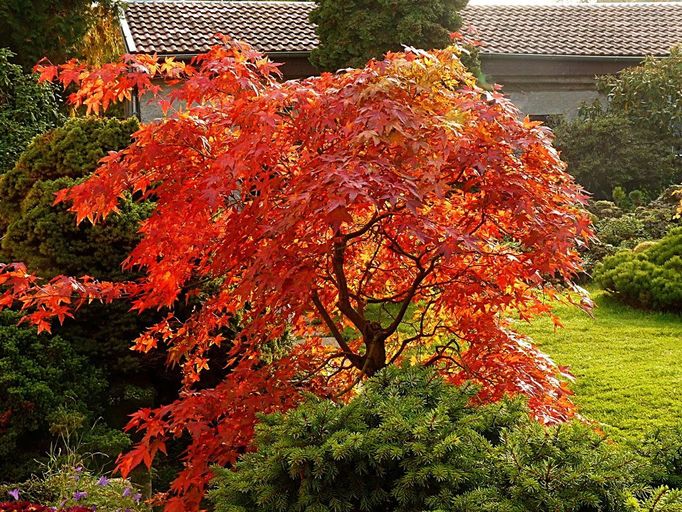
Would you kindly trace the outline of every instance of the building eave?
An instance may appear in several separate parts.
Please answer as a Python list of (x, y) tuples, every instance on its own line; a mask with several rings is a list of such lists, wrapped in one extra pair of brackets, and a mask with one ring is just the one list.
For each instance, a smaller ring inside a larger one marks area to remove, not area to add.
[[(647, 57), (645, 55), (638, 56), (628, 55), (578, 55), (556, 54), (539, 54), (509, 53), (481, 52), (479, 57), (483, 59), (490, 57), (505, 59), (551, 60), (584, 61), (628, 61), (637, 62)], [(662, 55), (654, 55), (655, 58), (662, 58)]]
[[(306, 58), (310, 56), (311, 52), (309, 51), (273, 51), (271, 52), (264, 52), (265, 55), (274, 59), (295, 58)], [(189, 60), (201, 54), (203, 52), (191, 52), (187, 53), (173, 52), (169, 52), (165, 53), (157, 53), (158, 56), (163, 58), (170, 57), (180, 60)]]
[(123, 36), (124, 44), (126, 49), (126, 53), (136, 53), (137, 49), (129, 26), (123, 10), (122, 10), (119, 16), (119, 20), (121, 31)]

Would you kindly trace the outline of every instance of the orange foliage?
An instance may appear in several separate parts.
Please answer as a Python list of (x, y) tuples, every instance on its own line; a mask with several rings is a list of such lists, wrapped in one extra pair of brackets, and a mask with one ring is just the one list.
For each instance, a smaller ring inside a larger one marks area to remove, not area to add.
[[(124, 194), (155, 198), (155, 212), (141, 225), (142, 239), (123, 265), (143, 273), (135, 283), (106, 283), (61, 277), (44, 284), (15, 264), (2, 268), (3, 307), (19, 302), (43, 329), (52, 317), (62, 318), (87, 299), (129, 299), (136, 310), (165, 309), (168, 317), (141, 335), (134, 345), (140, 352), (165, 345), (170, 363), (183, 365), (184, 385), (180, 400), (157, 409), (138, 411), (128, 428), (143, 435), (139, 443), (118, 462), (124, 475), (140, 463), (150, 465), (169, 437), (190, 436), (184, 467), (166, 501), (167, 510), (197, 510), (210, 474), (210, 464), (229, 464), (250, 441), (256, 413), (287, 409), (299, 403), (304, 391), (337, 398), (361, 378), (403, 360), (435, 365), (454, 382), (473, 380), (481, 384), (480, 400), (496, 400), (506, 394), (526, 394), (534, 414), (543, 422), (563, 421), (573, 413), (565, 372), (513, 330), (512, 321), (552, 313), (549, 303), (567, 289), (588, 309), (590, 301), (570, 281), (581, 268), (578, 249), (591, 238), (589, 219), (581, 208), (584, 194), (565, 171), (546, 128), (525, 118), (498, 92), (480, 90), (459, 60), (456, 46), (430, 53), (410, 49), (348, 72), (280, 83), (276, 66), (245, 44), (225, 39), (190, 65), (153, 56), (131, 56), (91, 71), (75, 61), (59, 67), (39, 66), (42, 78), (79, 86), (70, 101), (95, 113), (137, 92), (156, 94), (158, 78), (178, 84), (169, 99), (160, 99), (168, 115), (139, 129), (129, 147), (106, 157), (92, 178), (58, 194), (57, 202), (69, 202), (78, 220), (101, 221), (114, 212)], [(229, 346), (230, 359), (224, 382), (212, 389), (196, 389), (200, 373), (209, 365), (207, 351), (214, 345), (227, 343), (221, 332), (238, 312), (243, 330)], [(263, 345), (288, 331), (301, 341), (275, 362), (261, 358)], [(180, 298), (201, 293), (201, 304), (185, 322), (173, 316), (173, 308)], [(335, 344), (322, 343), (320, 335), (335, 339)], [(202, 288), (209, 279), (218, 286)]]

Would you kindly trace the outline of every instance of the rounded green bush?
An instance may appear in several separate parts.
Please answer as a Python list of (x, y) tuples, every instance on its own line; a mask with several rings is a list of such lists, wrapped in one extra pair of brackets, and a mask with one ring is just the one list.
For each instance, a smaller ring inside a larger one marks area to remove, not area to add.
[(120, 214), (111, 216), (104, 224), (93, 226), (87, 223), (76, 225), (74, 215), (67, 211), (67, 205), (53, 206), (56, 191), (72, 185), (95, 170), (100, 159), (110, 151), (121, 149), (129, 144), (131, 135), (138, 127), (136, 119), (132, 118), (125, 121), (88, 117), (71, 119), (62, 126), (35, 139), (21, 156), (14, 168), (0, 178), (0, 228), (6, 231), (1, 245), (5, 260), (25, 262), (33, 271), (48, 277), (61, 273), (76, 275), (86, 274), (100, 278), (116, 278), (121, 276), (120, 265), (139, 239), (137, 231), (139, 224), (149, 213), (150, 205), (128, 201), (123, 203)]
[(678, 312), (682, 311), (682, 228), (675, 228), (666, 236), (656, 243), (640, 251), (624, 250), (604, 259), (595, 269), (595, 280), (603, 288), (629, 304), (645, 308)]

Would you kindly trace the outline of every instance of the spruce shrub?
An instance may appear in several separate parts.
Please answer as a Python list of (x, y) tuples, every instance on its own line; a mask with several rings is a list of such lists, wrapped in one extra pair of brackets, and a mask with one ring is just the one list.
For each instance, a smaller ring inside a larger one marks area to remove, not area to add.
[(120, 214), (111, 216), (105, 224), (93, 226), (86, 222), (76, 226), (74, 215), (67, 211), (67, 205), (53, 206), (54, 194), (59, 190), (72, 185), (95, 170), (100, 159), (109, 152), (121, 149), (129, 144), (131, 135), (138, 127), (137, 119), (132, 118), (124, 121), (89, 117), (69, 119), (64, 125), (34, 139), (13, 168), (0, 178), (0, 227), (4, 232), (2, 250), (5, 261), (24, 261), (33, 271), (48, 277), (61, 273), (73, 275), (87, 274), (99, 278), (115, 278), (121, 275), (120, 265), (138, 240), (137, 230), (140, 222), (148, 213), (150, 206), (129, 201), (123, 204)]
[(682, 512), (682, 491), (677, 489), (671, 489), (666, 486), (662, 486), (657, 488), (639, 492), (636, 496), (632, 496), (628, 502), (628, 512)]
[(474, 388), (451, 386), (429, 369), (388, 367), (367, 382), (363, 390), (346, 405), (312, 399), (290, 413), (265, 416), (256, 431), (255, 452), (244, 455), (233, 470), (216, 468), (213, 490), (208, 494), (217, 512), (376, 512), (438, 511), (515, 512), (624, 511), (631, 488), (637, 487), (642, 460), (610, 443), (587, 426), (577, 423), (546, 429), (530, 418), (521, 402), (507, 400), (495, 405), (473, 405)]
[(682, 488), (682, 422), (671, 426), (657, 428), (647, 433), (636, 447), (640, 454), (652, 462), (652, 474), (649, 478), (651, 484), (655, 486), (663, 486), (671, 488)]

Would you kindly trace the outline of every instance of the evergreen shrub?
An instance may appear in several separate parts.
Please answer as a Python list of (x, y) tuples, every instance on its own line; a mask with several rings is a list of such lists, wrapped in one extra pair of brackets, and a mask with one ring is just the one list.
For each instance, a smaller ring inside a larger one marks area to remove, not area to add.
[(138, 240), (137, 230), (140, 222), (148, 213), (149, 206), (128, 201), (122, 205), (121, 213), (113, 216), (104, 224), (93, 226), (86, 222), (76, 226), (74, 215), (67, 211), (68, 205), (53, 206), (56, 191), (72, 185), (95, 170), (100, 159), (109, 152), (121, 149), (129, 144), (131, 135), (138, 127), (137, 119), (122, 120), (88, 117), (70, 119), (64, 125), (34, 139), (13, 168), (0, 178), (0, 228), (4, 233), (2, 244), (3, 255), (6, 261), (23, 261), (35, 272), (48, 276), (62, 273), (72, 275), (86, 274), (100, 278), (113, 278), (121, 275), (120, 265)]
[(34, 76), (24, 73), (21, 67), (11, 62), (14, 54), (5, 48), (0, 48), (0, 174), (12, 168), (18, 157), (35, 136), (53, 128), (63, 122), (63, 117), (59, 110), (60, 99), (56, 96), (54, 88), (47, 84), (38, 84)]
[[(102, 279), (122, 279), (135, 277), (121, 269), (121, 264), (139, 240), (138, 227), (152, 209), (149, 203), (122, 201), (119, 212), (110, 216), (104, 223), (93, 226), (86, 221), (77, 226), (75, 217), (66, 204), (53, 205), (56, 192), (87, 177), (96, 169), (101, 158), (128, 145), (139, 124), (135, 118), (124, 120), (87, 117), (70, 119), (61, 126), (34, 138), (11, 170), (0, 176), (0, 232), (2, 236), (1, 261), (24, 261), (31, 271), (46, 278), (61, 274), (78, 276), (87, 275)], [(95, 430), (87, 432), (96, 450), (114, 455), (130, 441), (125, 434), (108, 427), (122, 428), (131, 412), (140, 407), (152, 405), (162, 389), (172, 389), (171, 399), (175, 397), (177, 383), (164, 368), (163, 355), (152, 353), (142, 356), (130, 350), (131, 342), (154, 314), (139, 316), (129, 311), (129, 305), (124, 303), (107, 304), (93, 303), (82, 307), (78, 319), (68, 319), (54, 331), (66, 347), (83, 360), (82, 369), (72, 375), (100, 375), (101, 384), (79, 392), (77, 397), (89, 397), (79, 408), (78, 418), (69, 409), (71, 401), (59, 397), (66, 407), (57, 411), (38, 409), (43, 415), (40, 428), (31, 426), (32, 449), (16, 449), (13, 463), (22, 471), (5, 474), (0, 470), (0, 480), (23, 478), (36, 469), (33, 459), (40, 455), (54, 438), (55, 431), (72, 430), (79, 425), (86, 428), (101, 415), (104, 419)], [(35, 336), (34, 330), (26, 328), (27, 336)], [(130, 393), (131, 386), (137, 387), (141, 392)], [(45, 429), (47, 424), (56, 428)]]
[(101, 371), (89, 365), (87, 359), (77, 353), (71, 343), (61, 337), (44, 334), (38, 335), (35, 328), (16, 325), (20, 317), (15, 313), (7, 311), (0, 313), (0, 481), (27, 477), (34, 467), (34, 459), (39, 458), (48, 447), (51, 436), (62, 428), (72, 428), (95, 420), (100, 409), (97, 398), (107, 387)]
[(496, 405), (482, 406), (473, 404), (474, 389), (449, 385), (429, 369), (388, 367), (367, 382), (363, 390), (346, 405), (313, 399), (289, 413), (265, 416), (257, 429), (254, 452), (243, 456), (234, 469), (215, 469), (214, 489), (208, 494), (217, 512), (372, 512), (443, 511), (535, 512), (622, 511), (644, 463), (638, 457), (606, 441), (589, 426), (577, 423), (546, 429), (529, 417), (522, 403), (506, 400)]
[(655, 244), (638, 251), (624, 250), (606, 258), (595, 267), (595, 280), (601, 287), (628, 304), (649, 309), (662, 310), (678, 312), (682, 311), (682, 228), (676, 228)]

